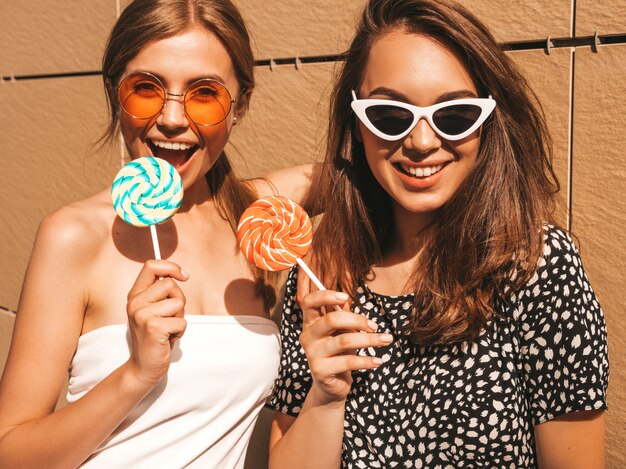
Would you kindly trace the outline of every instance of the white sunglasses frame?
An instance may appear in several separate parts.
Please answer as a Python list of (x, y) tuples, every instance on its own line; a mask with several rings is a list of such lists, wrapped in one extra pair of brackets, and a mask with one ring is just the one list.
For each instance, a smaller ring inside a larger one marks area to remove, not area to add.
[[(353, 100), (351, 104), (352, 109), (360, 120), (366, 127), (371, 132), (378, 137), (387, 141), (395, 141), (403, 139), (412, 132), (420, 119), (425, 118), (434, 132), (444, 139), (452, 141), (461, 140), (470, 135), (478, 129), (495, 109), (496, 103), (491, 95), (487, 98), (464, 98), (446, 101), (426, 107), (420, 107), (399, 101), (379, 99), (358, 99), (354, 90), (352, 90), (352, 94)], [(477, 106), (481, 109), (481, 113), (474, 124), (465, 131), (457, 135), (449, 135), (439, 129), (434, 123), (432, 117), (437, 110), (452, 105), (459, 105), (468, 104)], [(413, 116), (413, 121), (407, 130), (398, 135), (389, 135), (382, 132), (374, 126), (366, 114), (366, 109), (374, 105), (391, 105), (400, 107), (411, 112)]]

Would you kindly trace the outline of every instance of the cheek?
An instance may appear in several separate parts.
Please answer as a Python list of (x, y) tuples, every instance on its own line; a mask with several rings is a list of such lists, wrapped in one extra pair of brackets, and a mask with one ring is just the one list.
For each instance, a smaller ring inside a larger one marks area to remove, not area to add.
[(364, 148), (365, 158), (368, 165), (372, 173), (379, 182), (383, 173), (385, 160), (384, 153), (382, 149), (377, 145), (370, 145), (364, 142)]
[(356, 127), (356, 135), (357, 139), (363, 146), (366, 154), (378, 154), (385, 145), (385, 141), (377, 137), (373, 134), (365, 127), (363, 123), (359, 121)]
[(457, 145), (453, 150), (457, 161), (453, 163), (456, 167), (456, 170), (452, 173), (452, 177), (451, 181), (453, 190), (456, 191), (461, 184), (465, 181), (475, 168), (479, 151), (479, 139), (475, 139), (474, 141), (465, 142), (461, 145)]
[(119, 119), (121, 131), (122, 131), (124, 135), (129, 134), (127, 135), (132, 135), (139, 126), (138, 120), (131, 118), (124, 113), (120, 113), (120, 117)]
[(452, 153), (456, 155), (458, 159), (463, 160), (463, 159), (475, 162), (478, 154), (481, 138), (480, 132), (478, 131), (473, 134), (460, 141), (453, 142), (449, 142), (449, 147)]
[(128, 145), (132, 145), (134, 142), (134, 140), (140, 139), (144, 132), (148, 129), (152, 122), (151, 120), (145, 120), (135, 119), (130, 117), (123, 113), (120, 117), (120, 129), (125, 140)]
[(361, 132), (361, 137), (359, 141), (362, 143), (365, 155), (369, 165), (372, 168), (377, 165), (384, 162), (401, 146), (396, 142), (389, 142), (381, 139), (375, 136), (368, 131)]
[(200, 134), (204, 147), (212, 153), (221, 153), (229, 138), (230, 130), (225, 121), (215, 126), (198, 127), (198, 133)]
[(133, 159), (139, 157), (142, 152), (142, 142), (141, 137), (143, 126), (138, 125), (137, 123), (130, 119), (120, 119), (120, 128), (125, 145), (129, 155)]
[(465, 171), (469, 171), (471, 167), (473, 167), (476, 162), (478, 156), (480, 144), (480, 133), (476, 133), (459, 142), (448, 142), (445, 146), (448, 152), (449, 152), (454, 156), (457, 165), (461, 166)]

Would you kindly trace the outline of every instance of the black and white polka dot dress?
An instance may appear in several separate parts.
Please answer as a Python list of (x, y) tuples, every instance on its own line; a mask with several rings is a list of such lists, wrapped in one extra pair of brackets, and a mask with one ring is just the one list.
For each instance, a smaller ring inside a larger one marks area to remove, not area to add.
[[(607, 338), (603, 314), (585, 274), (577, 251), (568, 235), (557, 229), (547, 226), (544, 253), (536, 273), (523, 289), (511, 295), (509, 304), (500, 308), (501, 317), (493, 319), (476, 341), (443, 346), (416, 346), (402, 331), (412, 305), (413, 296), (386, 296), (375, 293), (363, 286), (352, 310), (378, 322), (378, 331), (394, 334), (394, 342), (388, 346), (361, 350), (359, 354), (383, 356), (386, 361), (377, 370), (354, 371), (352, 388), (346, 402), (342, 459), (342, 468), (455, 468), (494, 467), (519, 468), (536, 467), (533, 426), (569, 412), (605, 408), (608, 379)], [(282, 349), (281, 366), (271, 403), (276, 410), (294, 416), (298, 415), (312, 382), (307, 360), (299, 342), (302, 314), (295, 300), (296, 270), (289, 275), (281, 325)]]

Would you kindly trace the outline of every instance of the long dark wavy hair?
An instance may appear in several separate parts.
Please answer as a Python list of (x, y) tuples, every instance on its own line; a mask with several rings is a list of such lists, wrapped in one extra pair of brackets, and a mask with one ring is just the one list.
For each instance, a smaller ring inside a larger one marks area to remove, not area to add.
[[(108, 100), (109, 124), (103, 139), (104, 144), (112, 142), (119, 130), (119, 116), (120, 108), (116, 93), (116, 87), (128, 63), (145, 47), (154, 42), (182, 34), (194, 27), (200, 27), (216, 35), (227, 51), (233, 64), (240, 90), (250, 90), (254, 88), (254, 60), (248, 32), (239, 11), (230, 0), (133, 0), (123, 11), (113, 29), (107, 42), (102, 64), (103, 77)], [(237, 178), (225, 153), (222, 153), (206, 176), (211, 194), (222, 217), (227, 220), (234, 232), (244, 209), (258, 197), (252, 186)], [(273, 288), (267, 288), (265, 280), (271, 281), (275, 279), (256, 268), (252, 268), (257, 281), (258, 288), (268, 310), (276, 301)]]
[(313, 261), (327, 285), (342, 289), (355, 297), (357, 287), (364, 283), (373, 266), (381, 263), (395, 233), (390, 197), (374, 178), (367, 163), (362, 143), (357, 139), (355, 119), (350, 106), (352, 89), (359, 89), (372, 45), (385, 34), (398, 30), (427, 36), (459, 51), (481, 96), (492, 95), (498, 105), (482, 128), (479, 153), (474, 168), (451, 199), (439, 211), (436, 221), (421, 234), (425, 244), (411, 280), (412, 289), (415, 293), (414, 310), (406, 327), (414, 342), (427, 345), (475, 339), (495, 312), (495, 303), (507, 287), (518, 288), (533, 274), (543, 246), (543, 223), (551, 223), (558, 183), (551, 165), (552, 143), (540, 104), (526, 81), (484, 25), (460, 4), (447, 0), (370, 0), (365, 9), (335, 85), (331, 100), (327, 152), (319, 183), (324, 188), (317, 210), (326, 210), (314, 238)]

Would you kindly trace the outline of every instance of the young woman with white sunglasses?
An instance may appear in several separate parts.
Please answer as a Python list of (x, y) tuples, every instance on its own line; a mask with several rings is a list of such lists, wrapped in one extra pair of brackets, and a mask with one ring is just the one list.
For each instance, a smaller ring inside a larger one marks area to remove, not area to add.
[[(575, 468), (602, 467), (608, 366), (605, 321), (571, 238), (551, 221), (557, 184), (550, 164), (552, 144), (533, 92), (484, 26), (461, 5), (445, 0), (369, 0), (332, 96), (327, 156), (320, 184), (325, 184), (321, 204), (325, 212), (314, 237), (312, 262), (329, 291), (317, 291), (304, 276), (291, 271), (283, 310), (281, 370), (271, 403), (276, 410), (271, 439), (270, 468), (512, 467)], [(333, 311), (333, 305), (345, 305), (342, 312)]]
[[(232, 130), (245, 114), (254, 85), (253, 58), (247, 30), (237, 9), (229, 0), (135, 0), (123, 11), (110, 36), (103, 61), (103, 73), (110, 106), (109, 140), (118, 137), (120, 129), (131, 159), (153, 155), (172, 163), (182, 178), (185, 193), (182, 206), (173, 218), (158, 227), (162, 260), (154, 260), (149, 231), (123, 223), (113, 208), (110, 187), (90, 198), (61, 209), (46, 218), (39, 228), (20, 300), (11, 349), (0, 386), (0, 467), (166, 467), (241, 468), (258, 413), (269, 395), (278, 367), (280, 346), (277, 327), (268, 316), (275, 294), (265, 275), (250, 266), (237, 247), (235, 231), (240, 214), (257, 196), (273, 192), (267, 181), (241, 181), (234, 176), (224, 150)], [(299, 201), (309, 183), (306, 169), (271, 174), (268, 179), (278, 192)], [(55, 404), (69, 372), (68, 406), (55, 411)]]

